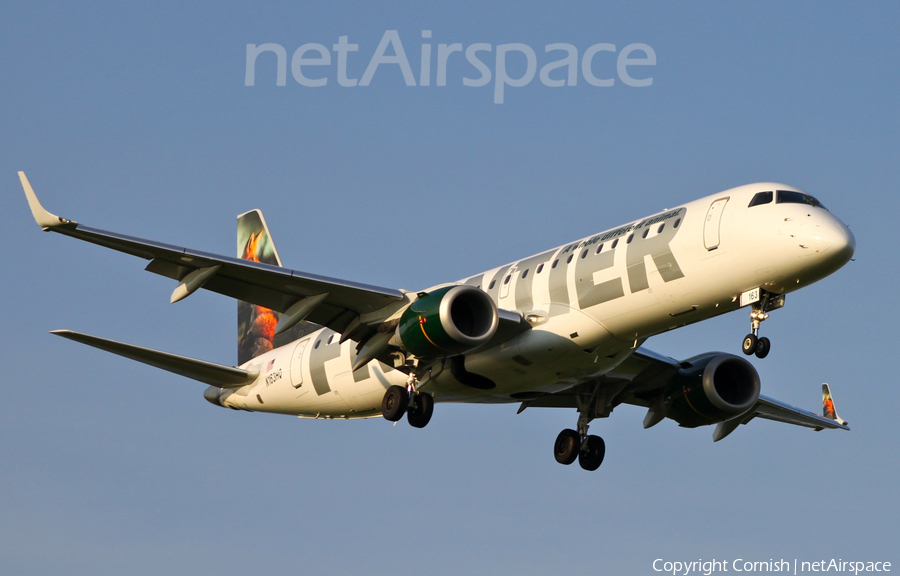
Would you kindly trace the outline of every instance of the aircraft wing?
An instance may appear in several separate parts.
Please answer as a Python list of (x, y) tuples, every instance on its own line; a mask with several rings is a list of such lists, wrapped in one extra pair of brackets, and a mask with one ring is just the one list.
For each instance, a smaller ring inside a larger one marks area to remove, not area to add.
[(361, 316), (372, 314), (371, 322), (382, 320), (407, 302), (403, 291), (347, 281), (236, 258), (209, 253), (84, 226), (74, 221), (59, 217), (45, 210), (38, 200), (24, 173), (18, 173), (34, 218), (44, 231), (52, 231), (149, 260), (146, 270), (182, 282), (171, 297), (176, 301), (202, 288), (283, 313), (298, 305), (304, 298), (316, 297), (315, 304), (311, 311), (304, 310), (306, 320), (342, 333)]
[[(613, 370), (598, 379), (597, 384), (619, 390), (613, 405), (624, 403), (650, 408), (651, 402), (648, 398), (682, 367), (682, 362), (639, 347), (631, 356)], [(823, 416), (813, 413), (760, 394), (756, 403), (749, 411), (734, 419), (718, 424), (713, 437), (717, 441), (723, 438), (741, 424), (745, 424), (757, 417), (810, 428), (815, 430), (830, 429), (850, 430), (848, 424), (836, 414), (829, 386), (823, 383)], [(543, 407), (577, 407), (574, 395), (571, 390), (541, 397), (528, 402), (528, 406)]]
[(811, 428), (816, 430), (829, 429), (841, 429), (846, 430), (850, 429), (846, 422), (829, 418), (822, 415), (818, 415), (765, 396), (761, 395), (750, 416), (744, 418), (743, 423), (749, 422), (754, 417), (758, 417)]
[[(663, 356), (646, 349), (639, 348), (634, 354), (608, 376), (623, 378), (629, 377), (631, 394), (654, 389), (681, 368), (681, 363), (671, 358)], [(815, 429), (838, 429), (849, 430), (847, 423), (832, 413), (832, 417), (819, 415), (766, 396), (761, 394), (752, 409), (740, 417), (740, 423), (745, 424), (757, 417)], [(829, 404), (833, 408), (830, 389), (827, 384), (823, 384), (823, 409), (827, 413)], [(647, 405), (641, 402), (628, 402), (640, 405)]]

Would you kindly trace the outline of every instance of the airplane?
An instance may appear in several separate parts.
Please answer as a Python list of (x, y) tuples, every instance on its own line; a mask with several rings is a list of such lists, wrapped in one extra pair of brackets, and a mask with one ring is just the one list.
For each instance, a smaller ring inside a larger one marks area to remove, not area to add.
[(178, 281), (169, 301), (177, 303), (202, 288), (238, 299), (238, 365), (227, 366), (67, 330), (54, 330), (54, 334), (205, 383), (204, 398), (218, 407), (320, 419), (384, 418), (395, 423), (405, 416), (412, 427), (427, 426), (437, 403), (519, 404), (518, 414), (532, 406), (576, 409), (576, 427), (561, 431), (554, 444), (555, 461), (596, 471), (607, 452), (602, 438), (587, 432), (593, 419), (608, 417), (618, 404), (646, 407), (645, 429), (668, 418), (687, 428), (714, 424), (714, 442), (757, 417), (820, 430), (850, 428), (836, 413), (830, 387), (824, 383), (822, 416), (761, 395), (760, 374), (746, 358), (725, 352), (707, 352), (679, 361), (650, 351), (642, 346), (652, 336), (743, 308), (750, 309), (750, 330), (741, 343), (743, 354), (765, 358), (772, 344), (759, 333), (761, 323), (785, 304), (786, 295), (832, 274), (849, 261), (855, 252), (855, 239), (849, 228), (810, 194), (788, 185), (766, 181), (732, 188), (460, 280), (416, 291), (379, 287), (284, 268), (261, 211), (255, 209), (238, 217), (237, 257), (224, 256), (88, 227), (45, 211), (23, 172), (18, 173), (35, 222), (43, 229), (150, 260), (146, 270)]

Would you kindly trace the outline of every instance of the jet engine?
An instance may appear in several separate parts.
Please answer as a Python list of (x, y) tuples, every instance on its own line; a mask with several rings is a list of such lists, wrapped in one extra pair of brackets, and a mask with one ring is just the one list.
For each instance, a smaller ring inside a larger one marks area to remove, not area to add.
[(693, 427), (722, 422), (744, 413), (754, 406), (760, 394), (760, 380), (757, 371), (747, 360), (730, 354), (720, 353), (708, 353), (685, 361), (686, 368), (682, 368), (669, 382), (663, 395), (666, 416), (678, 422), (682, 427)]
[(438, 289), (426, 294), (421, 294), (401, 316), (396, 335), (406, 350), (419, 357), (429, 358), (461, 354), (471, 350), (487, 342), (495, 335), (499, 322), (497, 306), (487, 293), (473, 286), (457, 285)]

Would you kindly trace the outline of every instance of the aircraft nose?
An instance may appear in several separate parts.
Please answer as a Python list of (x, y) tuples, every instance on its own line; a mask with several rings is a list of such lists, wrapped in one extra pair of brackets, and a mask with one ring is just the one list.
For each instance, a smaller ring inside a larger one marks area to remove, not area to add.
[(847, 226), (835, 218), (830, 222), (821, 227), (818, 234), (820, 243), (824, 248), (823, 255), (837, 266), (842, 266), (851, 259), (855, 252), (856, 245), (856, 241), (854, 236)]

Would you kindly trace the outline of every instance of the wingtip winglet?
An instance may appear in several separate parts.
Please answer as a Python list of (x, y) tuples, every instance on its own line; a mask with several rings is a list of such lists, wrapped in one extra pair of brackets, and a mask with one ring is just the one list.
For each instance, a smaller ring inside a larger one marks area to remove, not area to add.
[(36, 222), (42, 229), (46, 231), (56, 226), (69, 223), (70, 221), (49, 212), (43, 207), (37, 197), (24, 172), (19, 170), (18, 174), (30, 208), (33, 216)]
[(844, 426), (848, 426), (848, 423), (839, 416), (836, 411), (833, 398), (830, 387), (827, 383), (823, 383), (822, 387), (823, 405), (823, 416), (836, 422)]

